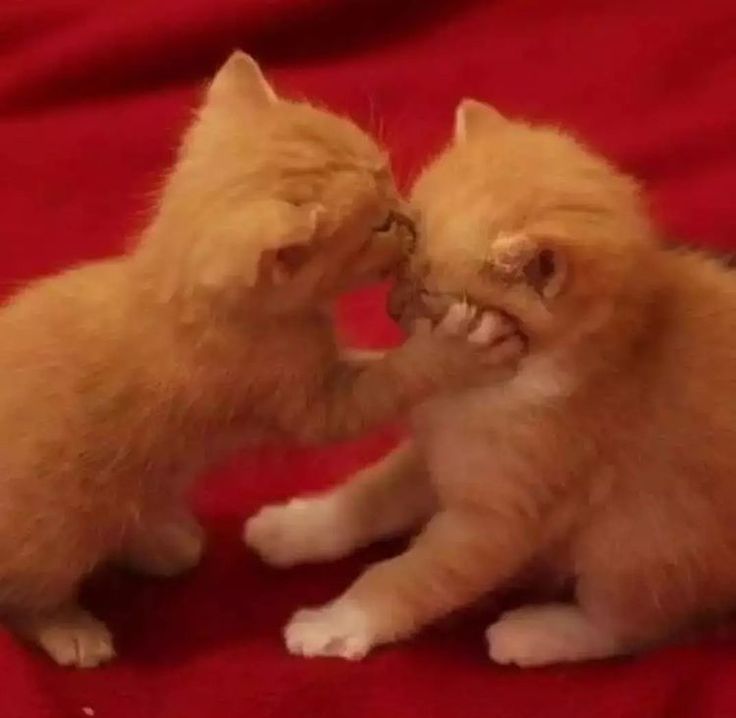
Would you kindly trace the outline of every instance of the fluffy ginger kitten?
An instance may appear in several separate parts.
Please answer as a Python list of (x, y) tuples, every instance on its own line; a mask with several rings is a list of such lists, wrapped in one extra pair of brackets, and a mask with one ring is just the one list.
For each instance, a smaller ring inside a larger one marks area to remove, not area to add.
[(32, 284), (0, 309), (0, 610), (10, 626), (65, 665), (93, 666), (113, 656), (113, 641), (105, 626), (76, 605), (79, 582), (102, 562), (113, 559), (150, 574), (171, 575), (197, 564), (202, 550), (202, 531), (186, 507), (185, 492), (194, 474), (236, 448), (267, 440), (317, 441), (352, 435), (407, 409), (461, 369), (512, 358), (520, 347), (511, 340), (483, 351), (503, 327), (489, 312), (473, 325), (468, 307), (459, 304), (433, 329), (418, 331), (401, 347), (371, 362), (341, 358), (326, 305), (347, 288), (378, 278), (398, 261), (412, 235), (383, 152), (352, 123), (307, 105), (278, 99), (250, 57), (236, 52), (215, 77), (198, 114), (181, 145), (177, 162), (161, 193), (156, 213), (137, 246), (124, 256), (87, 265)]
[(733, 272), (698, 254), (667, 249), (659, 242), (633, 182), (563, 132), (508, 120), (480, 102), (464, 101), (458, 109), (454, 143), (423, 173), (412, 193), (421, 217), (418, 245), (406, 280), (395, 289), (391, 304), (398, 315), (433, 314), (457, 296), (517, 317), (530, 349), (510, 381), (477, 379), (477, 386), (434, 397), (413, 412), (414, 439), (329, 494), (263, 510), (252, 522), (253, 545), (265, 559), (281, 564), (335, 557), (375, 540), (424, 525), (405, 553), (371, 567), (340, 597), (325, 607), (297, 613), (285, 631), (289, 651), (306, 656), (331, 655), (358, 659), (375, 646), (400, 639), (490, 591), (539, 570), (575, 585), (572, 600), (521, 607), (499, 617), (486, 632), (492, 660), (525, 667), (606, 657), (639, 650), (724, 614), (736, 605), (736, 286)]

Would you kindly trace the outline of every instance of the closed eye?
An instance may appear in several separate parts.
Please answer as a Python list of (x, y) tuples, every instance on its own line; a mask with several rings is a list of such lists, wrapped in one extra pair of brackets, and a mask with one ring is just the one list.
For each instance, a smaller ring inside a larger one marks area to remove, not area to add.
[(374, 228), (374, 231), (378, 233), (388, 232), (394, 225), (397, 219), (397, 215), (394, 211), (390, 211), (382, 223)]
[(374, 232), (379, 233), (385, 233), (396, 228), (397, 226), (403, 229), (404, 240), (405, 244), (405, 250), (408, 254), (412, 253), (415, 247), (417, 236), (417, 232), (415, 224), (410, 218), (403, 214), (392, 210), (388, 214), (385, 220), (378, 226), (374, 228)]

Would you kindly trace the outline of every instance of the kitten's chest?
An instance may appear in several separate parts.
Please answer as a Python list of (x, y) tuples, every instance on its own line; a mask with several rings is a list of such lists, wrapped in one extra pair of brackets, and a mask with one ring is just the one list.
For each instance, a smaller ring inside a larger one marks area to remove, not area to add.
[(416, 439), (427, 462), (432, 480), (440, 495), (474, 494), (479, 498), (503, 490), (504, 482), (513, 481), (533, 470), (532, 464), (535, 454), (535, 443), (547, 430), (553, 414), (550, 410), (572, 389), (570, 380), (548, 361), (532, 361), (512, 380), (434, 399), (420, 406), (413, 414), (413, 425)]
[(478, 406), (475, 401), (463, 396), (437, 398), (423, 405), (416, 410), (413, 417), (414, 434), (427, 465), (432, 482), (441, 498), (447, 498), (456, 493), (465, 495), (471, 487), (485, 485), (498, 472), (499, 462), (509, 461), (510, 455), (508, 446), (504, 446), (498, 414), (494, 415)]

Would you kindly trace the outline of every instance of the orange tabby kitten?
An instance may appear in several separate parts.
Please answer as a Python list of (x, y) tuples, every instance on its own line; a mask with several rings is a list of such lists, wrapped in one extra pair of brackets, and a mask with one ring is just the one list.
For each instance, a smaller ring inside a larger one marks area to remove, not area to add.
[(360, 432), (423, 399), (446, 379), (479, 363), (502, 362), (519, 350), (512, 342), (478, 353), (497, 336), (504, 323), (489, 312), (475, 325), (468, 306), (458, 304), (437, 329), (418, 331), (401, 347), (374, 361), (341, 359), (326, 305), (345, 289), (380, 277), (396, 263), (412, 235), (383, 152), (350, 122), (304, 104), (278, 99), (251, 58), (237, 52), (217, 74), (195, 121), (184, 138), (176, 164), (163, 189), (155, 216), (135, 249), (125, 256), (90, 264), (35, 283), (8, 302), (0, 312), (0, 610), (14, 628), (64, 665), (93, 666), (113, 656), (113, 642), (106, 627), (76, 605), (79, 581), (103, 561), (115, 558), (145, 572), (169, 576), (197, 564), (202, 550), (202, 531), (187, 509), (184, 494), (193, 474), (236, 447), (266, 440), (325, 440)]
[(607, 657), (643, 648), (732, 609), (736, 603), (736, 288), (733, 272), (704, 256), (662, 247), (640, 200), (636, 184), (570, 137), (554, 129), (509, 121), (485, 105), (469, 100), (459, 105), (454, 143), (422, 174), (412, 196), (422, 218), (419, 243), (406, 282), (395, 290), (393, 307), (400, 314), (433, 313), (457, 296), (516, 316), (529, 342), (529, 353), (512, 379), (502, 383), (478, 375), (476, 388), (448, 392), (423, 404), (414, 414), (414, 440), (329, 494), (265, 510), (250, 523), (251, 542), (264, 558), (280, 565), (340, 556), (368, 542), (425, 524), (404, 554), (371, 567), (339, 598), (323, 608), (298, 612), (285, 631), (288, 648), (292, 653), (360, 658), (374, 646), (409, 636), (423, 626), (539, 566), (575, 582), (573, 601), (526, 606), (503, 615), (487, 630), (490, 657), (497, 662), (526, 666)]

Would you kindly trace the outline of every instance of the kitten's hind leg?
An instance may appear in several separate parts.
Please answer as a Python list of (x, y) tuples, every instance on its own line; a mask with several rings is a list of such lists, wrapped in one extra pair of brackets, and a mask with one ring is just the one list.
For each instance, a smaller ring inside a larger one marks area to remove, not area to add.
[(572, 604), (549, 604), (534, 606), (527, 606), (504, 613), (497, 621), (490, 626), (486, 634), (491, 659), (497, 663), (529, 667), (565, 662), (590, 660), (610, 657), (624, 653), (623, 648), (609, 629), (594, 622), (579, 606)]
[(158, 514), (147, 517), (131, 531), (126, 540), (120, 559), (123, 564), (134, 571), (153, 576), (172, 577), (192, 569), (200, 562), (205, 546), (205, 537), (203, 529), (192, 515), (184, 509), (162, 515)]
[(372, 542), (406, 532), (427, 520), (435, 509), (435, 499), (422, 462), (413, 444), (405, 443), (373, 465), (362, 470), (333, 490), (318, 496), (294, 499), (284, 504), (266, 507), (245, 523), (244, 541), (268, 563), (283, 567), (304, 563), (334, 560)]
[(10, 619), (9, 626), (22, 638), (41, 647), (58, 665), (81, 668), (93, 668), (111, 660), (115, 655), (112, 635), (106, 625), (75, 604), (67, 604), (56, 609), (39, 613), (33, 613)]

